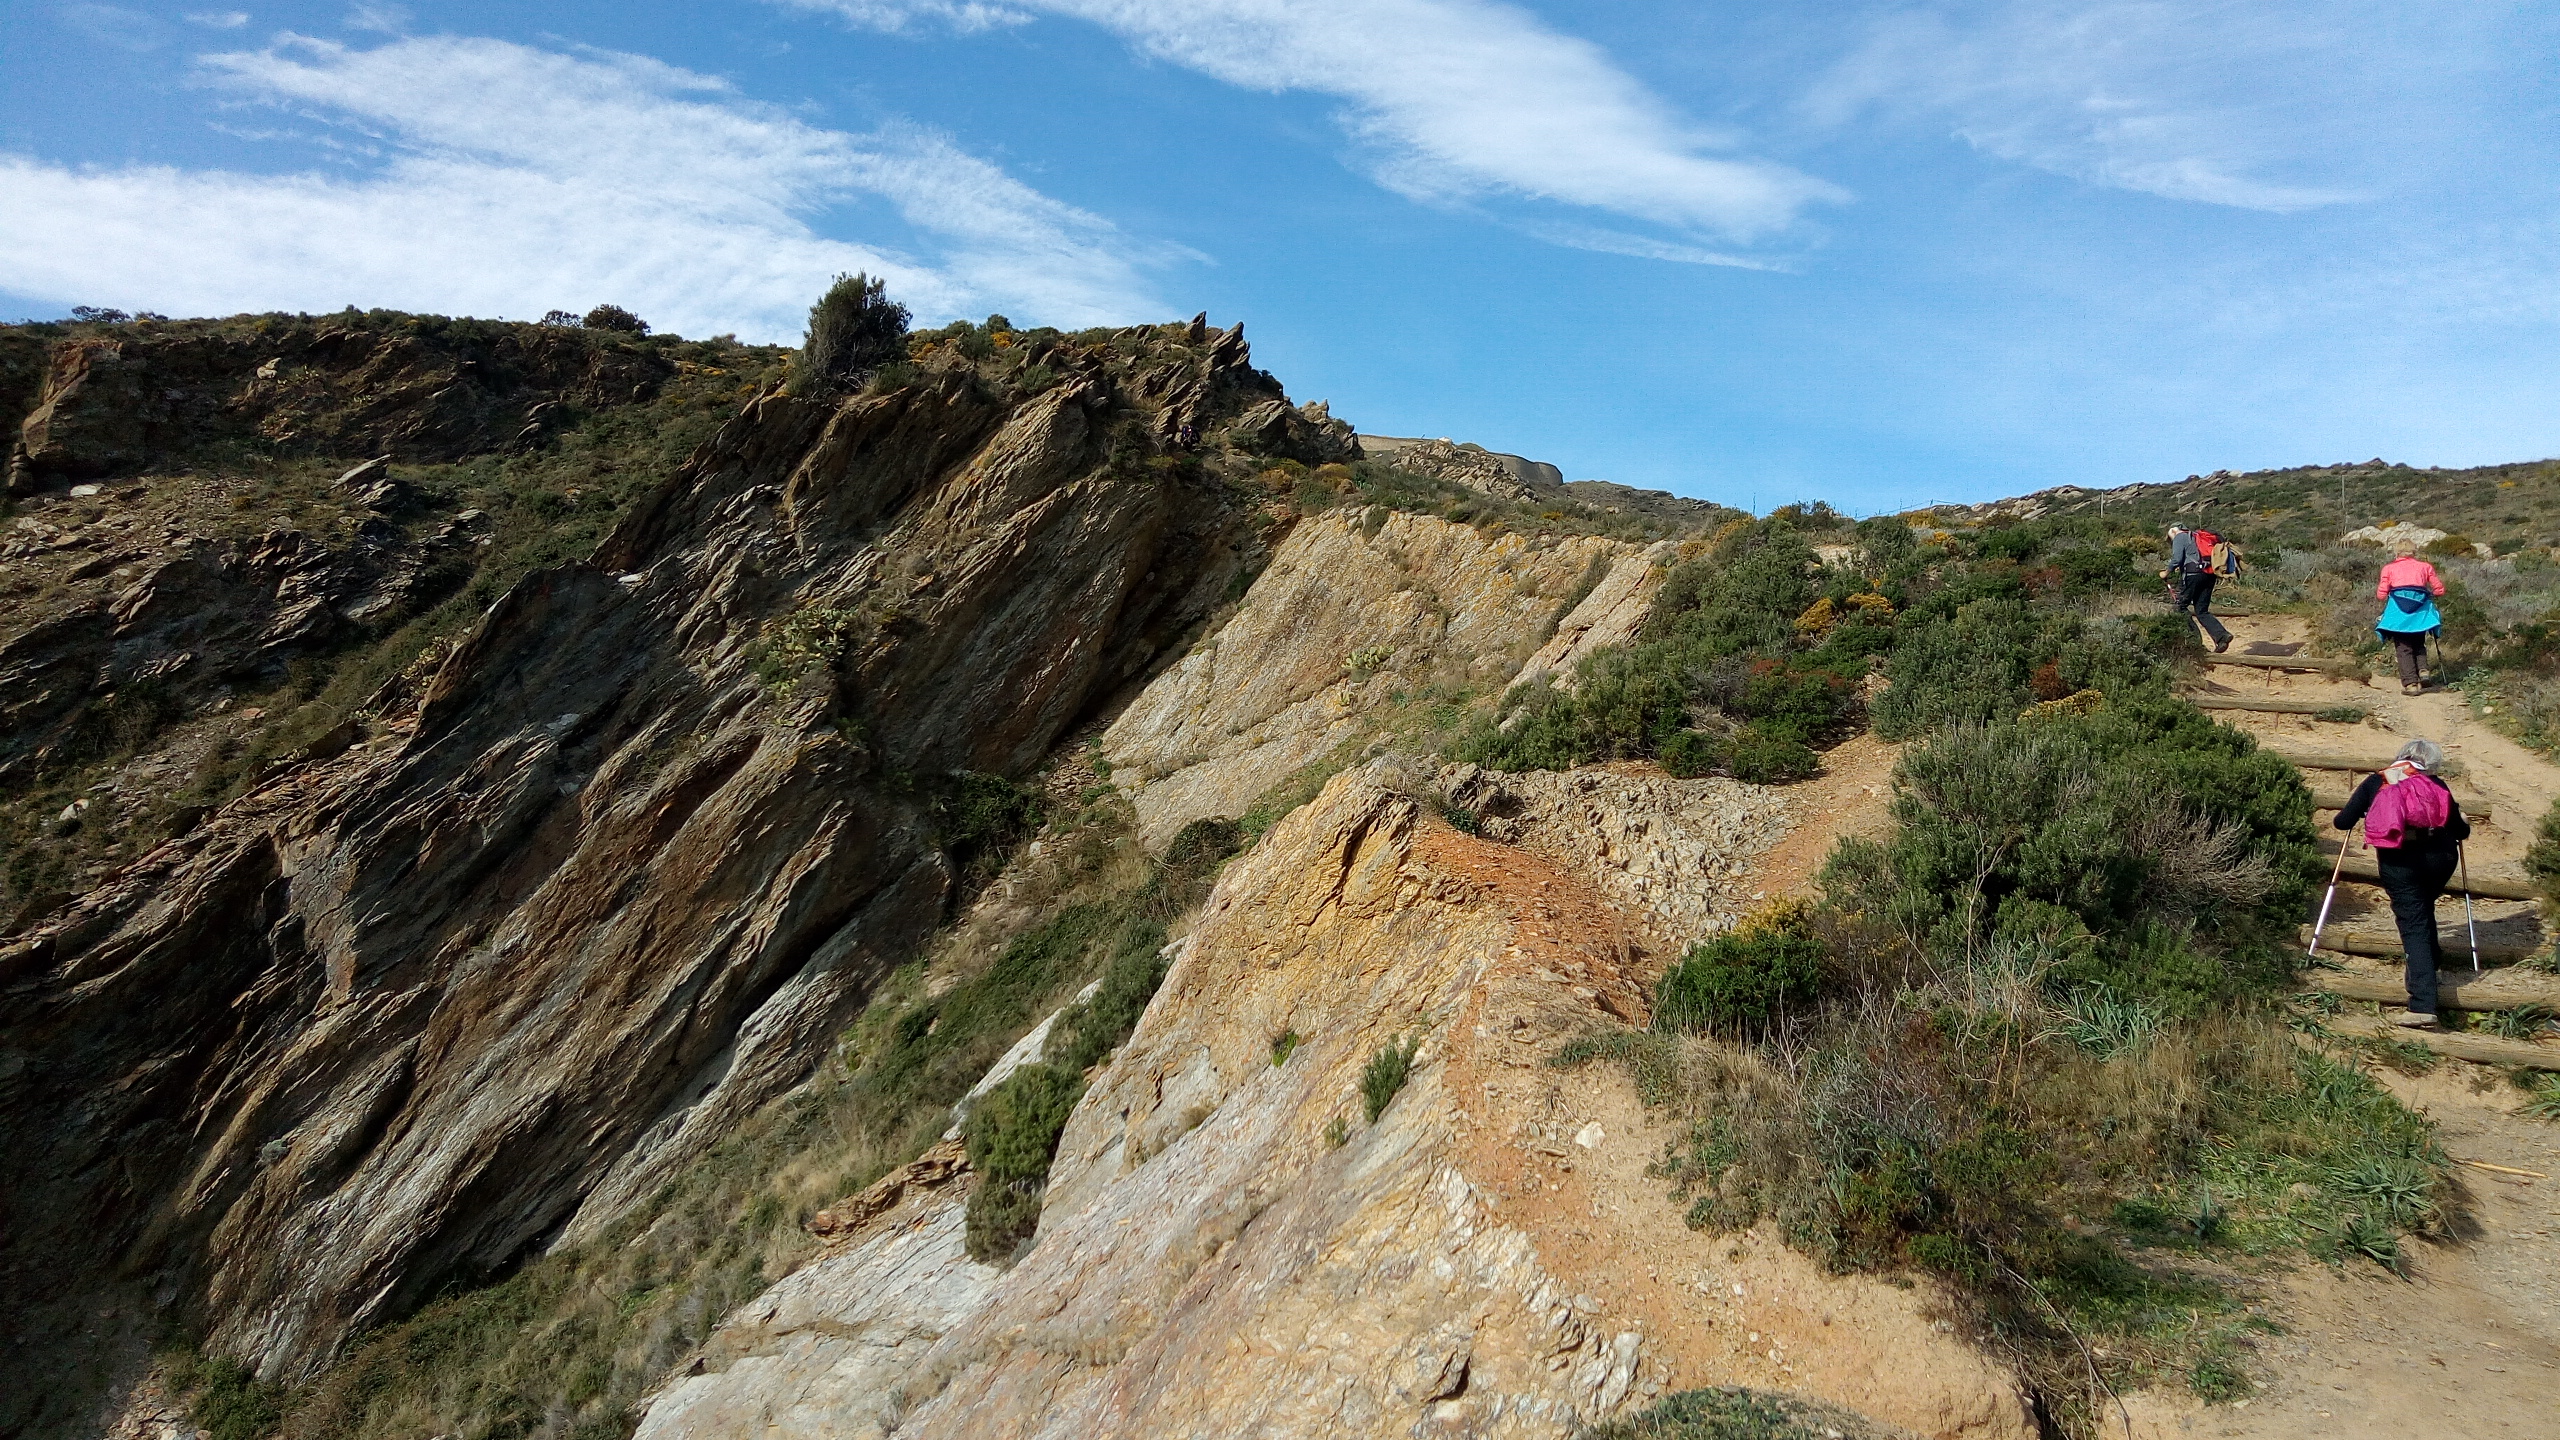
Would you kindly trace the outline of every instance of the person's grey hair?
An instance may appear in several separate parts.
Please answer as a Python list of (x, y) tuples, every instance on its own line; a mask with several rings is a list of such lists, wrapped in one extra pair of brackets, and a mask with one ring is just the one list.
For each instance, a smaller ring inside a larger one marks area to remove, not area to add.
[(2431, 740), (2420, 738), (2405, 743), (2396, 753), (2392, 763), (2409, 762), (2417, 771), (2433, 775), (2442, 764), (2443, 754), (2441, 747)]

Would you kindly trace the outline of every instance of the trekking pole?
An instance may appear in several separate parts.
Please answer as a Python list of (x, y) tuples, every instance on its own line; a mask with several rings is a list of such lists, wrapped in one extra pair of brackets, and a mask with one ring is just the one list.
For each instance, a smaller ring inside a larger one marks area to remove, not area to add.
[(2467, 846), (2458, 841), (2458, 856), (2460, 860), (2467, 928), (2469, 933), (2473, 970), (2477, 974), (2482, 968), (2473, 903), (2467, 875)]
[(2316, 960), (2318, 947), (2333, 901), (2347, 850), (2352, 844), (2352, 836), (2342, 837), (2341, 848), (2317, 918), (2310, 948), (2306, 959)]

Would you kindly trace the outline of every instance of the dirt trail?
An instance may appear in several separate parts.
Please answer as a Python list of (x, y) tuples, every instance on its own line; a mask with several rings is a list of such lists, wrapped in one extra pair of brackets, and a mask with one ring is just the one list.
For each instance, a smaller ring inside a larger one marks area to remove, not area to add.
[[(2279, 1281), (2269, 1299), (2288, 1331), (2259, 1351), (2258, 1393), (2245, 1404), (2207, 1409), (2163, 1390), (2134, 1398), (2136, 1434), (2351, 1440), (2422, 1435), (2560, 1436), (2560, 1126), (2521, 1113), (2521, 1094), (2487, 1071), (2449, 1060), (2425, 1077), (2379, 1076), (2406, 1100), (2433, 1115), (2452, 1159), (2535, 1172), (2541, 1177), (2508, 1175), (2460, 1163), (2454, 1237), (2413, 1245), (2405, 1282), (2367, 1266), (2306, 1266)], [(2536, 822), (2560, 794), (2560, 769), (2492, 730), (2457, 692), (2399, 695), (2397, 684), (2214, 666), (2195, 692), (2330, 701), (2371, 711), (2363, 726), (2233, 710), (2216, 717), (2263, 736), (2385, 756), (2410, 737), (2434, 738), (2465, 770), (2458, 784), (2492, 803), (2492, 820), (2475, 825), (2471, 863), (2510, 866), (2520, 860)], [(2233, 619), (2234, 653), (2290, 654), (2302, 647), (2308, 628), (2295, 616)], [(2388, 916), (2372, 886), (2341, 886), (2341, 910)], [(2458, 898), (2439, 917), (2458, 922)]]

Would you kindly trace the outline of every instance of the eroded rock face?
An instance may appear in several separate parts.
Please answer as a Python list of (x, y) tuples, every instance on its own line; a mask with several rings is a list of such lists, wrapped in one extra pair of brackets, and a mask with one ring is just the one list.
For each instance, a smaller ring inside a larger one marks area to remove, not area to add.
[(1592, 536), (1539, 542), (1514, 533), (1496, 537), (1434, 517), (1390, 513), (1372, 530), (1360, 515), (1334, 512), (1298, 524), (1228, 622), (1149, 685), (1102, 737), (1117, 781), (1132, 790), (1144, 838), (1159, 847), (1185, 824), (1211, 814), (1235, 818), (1299, 768), (1391, 728), (1397, 698), (1432, 682), (1480, 690), (1501, 687), (1540, 644), (1576, 589), (1595, 569), (1610, 576), (1630, 560), (1646, 565), (1635, 548)]
[[(1627, 1080), (1607, 1066), (1560, 1072), (1545, 1064), (1558, 1039), (1596, 1024), (1643, 1020), (1646, 991), (1627, 923), (1603, 894), (1546, 858), (1447, 828), (1385, 763), (1338, 778), (1225, 873), (1135, 1035), (1096, 1076), (1062, 1138), (1037, 1243), (1001, 1278), (905, 1261), (954, 1224), (960, 1201), (948, 1197), (796, 1276), (789, 1306), (748, 1306), (692, 1376), (667, 1391), (643, 1422), (642, 1436), (1148, 1437), (1166, 1435), (1555, 1436), (1679, 1388), (1739, 1382), (1804, 1391), (1929, 1436), (2025, 1437), (2035, 1432), (2014, 1384), (1926, 1318), (1924, 1297), (1869, 1280), (1833, 1277), (1776, 1243), (1690, 1233), (1643, 1170), (1655, 1146)], [(1372, 1124), (1361, 1112), (1360, 1075), (1371, 1054), (1400, 1037), (1420, 1040), (1416, 1073)], [(1272, 1039), (1287, 1032), (1301, 1041), (1275, 1066)], [(939, 1328), (919, 1358), (913, 1338)]]
[[(822, 404), (774, 393), (755, 401), (584, 564), (535, 574), (496, 604), (385, 740), (288, 771), (0, 950), (0, 1129), (23, 1177), (0, 1201), (0, 1291), (54, 1299), (27, 1311), (0, 1390), (18, 1396), (0, 1431), (71, 1403), (45, 1386), (112, 1367), (115, 1317), (172, 1310), (269, 1377), (301, 1378), (329, 1362), (353, 1331), (558, 1240), (589, 1234), (746, 1113), (801, 1079), (870, 990), (942, 918), (953, 883), (938, 841), (933, 779), (957, 768), (1018, 775), (1227, 593), (1248, 540), (1242, 503), (1192, 469), (1142, 463), (1154, 412), (1100, 363), (1037, 396), (998, 396), (958, 365), (893, 393)], [(1182, 394), (1213, 407), (1260, 394), (1195, 360)]]
[(1598, 888), (1635, 922), (1657, 963), (1666, 963), (1693, 944), (1733, 924), (1758, 899), (1742, 885), (1752, 860), (1782, 837), (1796, 815), (1786, 790), (1718, 777), (1678, 780), (1649, 763), (1628, 763), (1556, 772), (1502, 773), (1462, 764), (1443, 769), (1438, 782), (1450, 803), (1476, 813), (1481, 835), (1551, 858)]

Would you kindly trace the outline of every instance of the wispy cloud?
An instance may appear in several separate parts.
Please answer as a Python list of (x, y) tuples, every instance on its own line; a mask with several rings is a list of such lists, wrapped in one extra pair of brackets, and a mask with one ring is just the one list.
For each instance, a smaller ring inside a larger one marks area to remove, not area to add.
[[(1061, 324), (1097, 323), (1152, 312), (1141, 268), (1164, 253), (1132, 242), (1103, 220), (1034, 191), (930, 129), (898, 124), (861, 135), (822, 129), (737, 96), (724, 82), (637, 56), (596, 51), (572, 55), (480, 38), (405, 39), (364, 50), (290, 36), (269, 49), (205, 57), (213, 82), (246, 101), (279, 107), (319, 126), (357, 173), (274, 176), (158, 167), (74, 168), (0, 155), (0, 284), (29, 296), (188, 313), (388, 305), (463, 314), (526, 316), (613, 300), (672, 330), (795, 340), (807, 305), (835, 272), (868, 269), (926, 317), (1004, 310)], [(830, 238), (815, 227), (833, 207), (875, 204), (895, 210), (922, 255)]]
[(1737, 153), (1732, 139), (1686, 121), (1590, 42), (1558, 33), (1525, 11), (1493, 0), (1018, 0), (1005, 4), (955, 4), (948, 0), (778, 0), (875, 28), (897, 30), (933, 20), (973, 29), (1049, 13), (1110, 28), (1145, 54), (1250, 89), (1323, 93), (1347, 102), (1346, 124), (1378, 181), (1414, 198), (1439, 202), (1509, 197), (1578, 207), (1663, 226), (1679, 235), (1748, 244), (1786, 231), (1813, 205), (1847, 198), (1838, 187), (1782, 164)]
[(373, 31), (389, 35), (399, 35), (405, 32), (413, 16), (406, 6), (381, 0), (360, 0), (349, 9), (343, 23), (350, 29)]
[(116, 48), (139, 52), (156, 48), (167, 39), (167, 28), (160, 20), (146, 13), (114, 5), (93, 3), (74, 3), (60, 6), (56, 13), (61, 23), (95, 40)]
[(236, 29), (245, 26), (251, 17), (246, 11), (223, 11), (193, 12), (185, 14), (185, 19), (194, 24), (214, 29)]
[(2000, 0), (1894, 10), (1875, 19), (1853, 51), (1813, 87), (1806, 108), (1819, 121), (1840, 124), (1870, 111), (1936, 120), (1985, 154), (2097, 184), (2181, 200), (2273, 212), (2297, 211), (2366, 198), (2349, 155), (2338, 154), (2339, 106), (2365, 104), (2375, 97), (2350, 78), (2366, 68), (2360, 50), (2403, 54), (2377, 37), (2367, 0), (2322, 0), (2296, 6), (2243, 6), (2216, 0)]
[(1550, 221), (1527, 220), (1517, 223), (1518, 230), (1552, 244), (1602, 253), (1687, 264), (1791, 273), (1794, 267), (1781, 262), (1688, 245), (1602, 227)]

